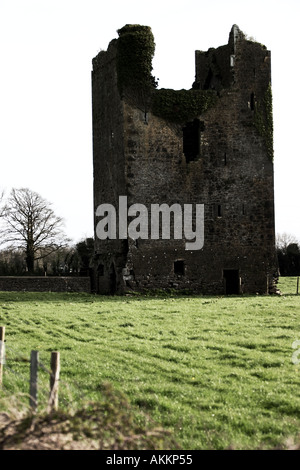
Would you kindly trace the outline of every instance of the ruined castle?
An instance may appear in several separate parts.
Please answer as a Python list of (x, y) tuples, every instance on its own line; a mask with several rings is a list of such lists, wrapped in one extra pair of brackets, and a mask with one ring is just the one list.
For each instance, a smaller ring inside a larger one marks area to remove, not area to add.
[[(256, 41), (248, 40), (236, 24), (231, 28), (228, 44), (203, 52), (195, 51), (196, 77), (189, 90), (158, 89), (156, 79), (152, 75), (152, 59), (156, 48), (150, 26), (126, 25), (118, 31), (119, 38), (111, 41), (106, 52), (102, 51), (93, 59), (92, 82), (95, 247), (94, 261), (95, 289), (97, 293), (109, 294), (158, 289), (172, 289), (204, 294), (269, 293), (277, 267), (275, 248), (273, 168), (273, 130), (270, 51)], [(178, 237), (178, 221), (172, 208), (184, 208), (188, 205), (193, 208), (191, 233), (196, 233), (196, 207), (203, 209), (200, 229), (203, 244), (187, 249), (187, 236), (179, 222), (183, 235)], [(135, 204), (143, 205), (149, 212), (152, 205), (169, 207), (170, 237), (163, 237), (163, 221), (155, 237), (150, 235), (151, 223), (146, 223), (139, 212), (134, 215)], [(116, 218), (106, 217), (107, 227), (111, 221), (115, 229), (114, 236), (100, 237), (97, 228), (106, 218), (96, 210), (102, 203), (116, 207)], [(124, 222), (129, 224), (135, 220), (135, 237), (124, 231)]]

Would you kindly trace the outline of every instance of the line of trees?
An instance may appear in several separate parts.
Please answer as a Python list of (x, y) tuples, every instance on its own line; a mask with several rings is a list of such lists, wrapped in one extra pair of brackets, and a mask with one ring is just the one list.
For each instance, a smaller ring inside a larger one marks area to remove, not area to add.
[(276, 247), (279, 270), (281, 276), (300, 276), (300, 244), (298, 240), (292, 235), (285, 233), (281, 234), (278, 234), (276, 238)]
[(66, 236), (63, 229), (63, 219), (55, 215), (50, 203), (44, 199), (37, 193), (26, 188), (12, 189), (7, 199), (4, 198), (4, 192), (0, 193), (0, 221), (1, 225), (0, 246), (0, 275), (20, 275), (25, 274), (30, 275), (35, 274), (44, 275), (48, 274), (57, 275), (88, 275), (90, 262), (93, 255), (94, 245), (93, 237), (73, 245)]

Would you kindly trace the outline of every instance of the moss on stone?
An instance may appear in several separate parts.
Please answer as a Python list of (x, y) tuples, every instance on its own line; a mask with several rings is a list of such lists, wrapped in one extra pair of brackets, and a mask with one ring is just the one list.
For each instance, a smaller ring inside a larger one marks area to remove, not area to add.
[(255, 107), (254, 120), (254, 125), (261, 136), (264, 140), (270, 160), (273, 161), (274, 154), (273, 145), (273, 115), (272, 94), (272, 90), (270, 82), (265, 94), (262, 102), (258, 102)]
[(173, 122), (183, 123), (192, 120), (203, 113), (216, 103), (217, 97), (216, 93), (211, 90), (183, 90), (161, 89), (154, 92), (152, 100), (152, 113), (157, 116)]
[(126, 25), (118, 31), (119, 37), (117, 43), (117, 67), (118, 85), (120, 93), (127, 89), (133, 90), (137, 88), (146, 92), (150, 92), (155, 86), (155, 80), (151, 73), (152, 71), (152, 61), (155, 50), (155, 44), (153, 35), (150, 27), (138, 25)]

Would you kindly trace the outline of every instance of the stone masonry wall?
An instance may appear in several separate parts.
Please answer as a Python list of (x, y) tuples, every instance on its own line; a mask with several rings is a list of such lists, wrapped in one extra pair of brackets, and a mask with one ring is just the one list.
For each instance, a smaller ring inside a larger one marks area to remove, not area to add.
[[(112, 204), (115, 208), (118, 204), (118, 196), (126, 194), (123, 130), (124, 120), (124, 104), (120, 96), (118, 88), (116, 68), (116, 56), (117, 52), (116, 41), (111, 41), (107, 51), (101, 51), (93, 61), (92, 82), (93, 108), (93, 140), (94, 194), (94, 205), (95, 227), (97, 223), (96, 210), (100, 204)], [(109, 240), (99, 241), (95, 232), (95, 268), (96, 290), (106, 294), (122, 289), (123, 278), (122, 271), (126, 263), (127, 245), (123, 240)]]
[(90, 279), (89, 277), (39, 277), (31, 276), (33, 277), (18, 276), (0, 276), (0, 291), (16, 291), (39, 292), (85, 292), (87, 293), (91, 292)]

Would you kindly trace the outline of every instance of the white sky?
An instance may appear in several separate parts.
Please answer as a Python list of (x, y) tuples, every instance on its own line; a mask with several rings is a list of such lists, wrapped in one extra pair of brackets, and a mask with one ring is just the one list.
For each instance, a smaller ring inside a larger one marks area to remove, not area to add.
[(28, 187), (52, 203), (56, 214), (65, 218), (66, 234), (76, 242), (85, 237), (93, 235), (93, 196), (91, 84), (92, 58), (102, 49), (106, 50), (110, 41), (118, 36), (116, 30), (129, 23), (148, 25), (152, 28), (156, 44), (153, 74), (159, 78), (159, 87), (179, 89), (191, 87), (195, 76), (195, 50), (204, 50), (226, 44), (232, 24), (237, 24), (242, 31), (267, 47), (272, 52), (272, 71), (275, 153), (275, 194), (276, 232), (287, 232), (300, 240), (300, 159), (298, 144), (298, 117), (300, 106), (300, 95), (297, 90), (300, 78), (299, 39), (300, 0), (154, 0), (148, 1), (130, 0), (0, 0), (0, 43), (1, 47), (0, 102), (0, 148), (1, 168), (0, 187), (9, 192), (11, 188)]

